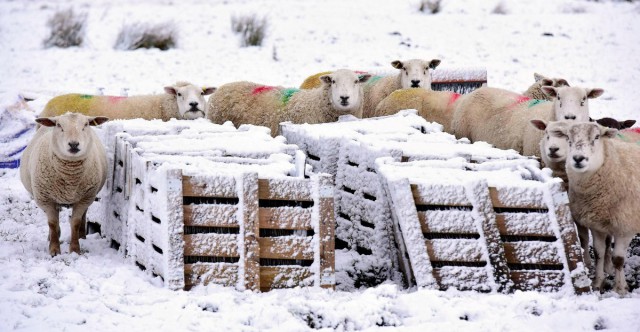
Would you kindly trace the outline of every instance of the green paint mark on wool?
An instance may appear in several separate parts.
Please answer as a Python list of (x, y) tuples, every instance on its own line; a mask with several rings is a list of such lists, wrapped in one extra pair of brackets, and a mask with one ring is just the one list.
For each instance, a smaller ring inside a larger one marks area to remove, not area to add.
[(383, 76), (375, 75), (377, 76), (373, 76), (366, 82), (368, 85), (372, 85), (376, 83), (374, 82), (376, 82), (382, 78), (383, 78)]
[(529, 108), (537, 105), (541, 103), (546, 102), (546, 100), (544, 100), (534, 99), (530, 101), (528, 105)]
[(79, 98), (84, 99), (92, 99), (93, 97), (92, 95), (88, 95), (84, 94), (79, 96), (81, 97)]
[(292, 96), (301, 90), (297, 88), (286, 88), (281, 91), (281, 101), (285, 104), (287, 104)]

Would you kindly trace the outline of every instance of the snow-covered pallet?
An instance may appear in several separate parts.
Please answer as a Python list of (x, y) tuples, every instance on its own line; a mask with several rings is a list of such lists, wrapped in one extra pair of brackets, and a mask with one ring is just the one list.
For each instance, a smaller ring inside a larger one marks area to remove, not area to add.
[(377, 168), (391, 196), (395, 231), (405, 258), (401, 263), (401, 268), (411, 283), (423, 287), (440, 289), (455, 288), (462, 290), (493, 291), (509, 292), (515, 290), (557, 291), (565, 288), (580, 294), (589, 290), (589, 280), (585, 271), (574, 225), (569, 213), (567, 193), (562, 191), (560, 180), (550, 178), (535, 167), (525, 167), (517, 161), (491, 162), (480, 164), (434, 161), (399, 163), (389, 158), (377, 160)]
[(132, 176), (135, 180), (130, 199), (133, 208), (129, 208), (127, 254), (141, 267), (163, 278), (167, 287), (174, 289), (190, 288), (196, 285), (214, 283), (246, 289), (267, 291), (271, 289), (301, 286), (316, 286), (331, 288), (335, 285), (334, 250), (333, 187), (330, 175), (313, 175), (308, 179), (296, 177), (259, 178), (257, 172), (247, 172), (238, 164), (236, 170), (221, 171), (217, 170), (203, 171), (193, 167), (186, 167), (170, 163), (155, 164), (152, 158), (141, 156), (134, 153), (132, 157)]

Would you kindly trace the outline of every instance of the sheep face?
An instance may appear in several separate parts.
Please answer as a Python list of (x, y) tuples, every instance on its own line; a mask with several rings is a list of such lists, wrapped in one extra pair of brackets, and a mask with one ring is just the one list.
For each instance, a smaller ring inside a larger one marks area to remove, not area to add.
[(592, 89), (588, 88), (572, 87), (565, 86), (561, 87), (543, 86), (542, 91), (547, 95), (553, 99), (553, 108), (556, 120), (573, 120), (581, 122), (585, 122), (589, 121), (589, 116), (588, 99), (599, 97), (605, 91), (596, 88)]
[(60, 116), (48, 118), (37, 118), (36, 122), (46, 127), (53, 127), (51, 146), (54, 154), (63, 160), (76, 161), (85, 159), (89, 150), (93, 143), (93, 136), (89, 127), (101, 124), (109, 119), (105, 117), (89, 117), (79, 113), (67, 113)]
[(335, 110), (346, 113), (351, 113), (360, 109), (363, 102), (363, 92), (362, 83), (364, 83), (372, 76), (369, 74), (361, 74), (359, 75), (350, 70), (340, 69), (330, 74), (321, 76), (320, 78), (324, 85), (329, 87), (331, 104)]
[(531, 120), (531, 123), (537, 128), (544, 131), (544, 135), (540, 143), (540, 148), (541, 156), (547, 161), (555, 163), (565, 162), (568, 150), (568, 142), (564, 133), (563, 132), (568, 127), (568, 123), (564, 121), (547, 122), (540, 120)]
[(560, 130), (555, 134), (565, 134), (569, 147), (566, 163), (566, 167), (577, 173), (591, 173), (597, 171), (602, 165), (604, 161), (604, 144), (603, 139), (614, 138), (618, 130), (600, 126), (592, 122), (582, 123), (576, 123), (565, 129)]
[(423, 88), (431, 91), (431, 75), (429, 71), (430, 69), (434, 69), (439, 65), (441, 61), (437, 59), (427, 61), (419, 59), (413, 59), (405, 61), (396, 60), (391, 63), (393, 67), (400, 70), (400, 80), (402, 89), (413, 88)]
[(201, 88), (191, 84), (183, 85), (177, 84), (179, 85), (169, 86), (164, 88), (166, 93), (175, 95), (178, 108), (181, 118), (189, 120), (204, 117), (205, 113), (204, 109), (206, 105), (205, 96), (214, 92), (216, 88), (210, 87)]

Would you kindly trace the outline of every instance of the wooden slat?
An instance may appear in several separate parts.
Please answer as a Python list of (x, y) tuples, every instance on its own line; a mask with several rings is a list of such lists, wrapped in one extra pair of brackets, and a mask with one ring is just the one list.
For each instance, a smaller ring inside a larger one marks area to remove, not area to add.
[(239, 257), (238, 246), (238, 236), (234, 234), (220, 234), (210, 233), (208, 234), (194, 234), (184, 235), (184, 256), (201, 256), (224, 257)]
[(305, 230), (309, 230), (313, 229), (311, 224), (312, 210), (308, 208), (292, 207), (279, 207), (277, 208), (259, 208), (259, 222), (260, 228), (271, 229), (282, 229)]
[(195, 181), (195, 178), (188, 176), (184, 176), (182, 180), (183, 192), (183, 196), (194, 197), (208, 197), (231, 198), (236, 198), (237, 194), (235, 190), (235, 183), (233, 178), (216, 177), (217, 182), (223, 181), (228, 182), (222, 185), (211, 184), (207, 181)]
[(237, 213), (238, 209), (237, 205), (229, 205), (201, 204), (199, 205), (183, 205), (184, 223), (185, 226), (197, 226), (220, 227), (238, 227)]
[(283, 288), (290, 288), (298, 286), (307, 286), (311, 285), (312, 280), (310, 280), (312, 273), (308, 267), (292, 266), (267, 266), (263, 267), (260, 267), (260, 291), (268, 291), (272, 289)]
[(424, 192), (420, 185), (411, 184), (411, 190), (415, 204), (416, 205), (444, 205), (454, 207), (470, 207), (472, 204), (465, 199), (461, 199), (464, 195), (464, 187), (460, 186), (448, 185), (434, 186), (434, 190), (443, 191), (447, 192), (447, 195), (440, 194), (431, 196), (429, 192)]
[(425, 243), (431, 262), (484, 262), (482, 245), (478, 240), (458, 239), (440, 239), (436, 240), (425, 240)]
[(417, 211), (420, 224), (423, 233), (446, 233), (469, 234), (476, 234), (478, 233), (472, 213), (467, 211)]
[(258, 196), (259, 186), (257, 173), (244, 174), (241, 181), (239, 193), (242, 217), (241, 224), (241, 238), (244, 244), (243, 256), (240, 258), (244, 264), (244, 285), (245, 289), (256, 291), (260, 289), (260, 245), (258, 240), (259, 236), (259, 224), (258, 209), (259, 211)]
[(319, 216), (318, 232), (315, 236), (319, 242), (319, 247), (313, 248), (315, 251), (319, 250), (320, 262), (318, 271), (313, 271), (320, 274), (320, 287), (334, 289), (336, 284), (335, 275), (335, 228), (336, 226), (334, 208), (334, 194), (332, 177), (327, 175), (318, 175), (318, 184), (315, 186), (319, 192), (315, 195), (320, 199), (317, 205)]
[(178, 169), (167, 170), (167, 179), (164, 185), (166, 189), (166, 196), (164, 204), (166, 208), (166, 220), (164, 220), (164, 228), (168, 229), (166, 247), (163, 248), (168, 256), (164, 267), (167, 271), (165, 278), (165, 282), (169, 288), (175, 290), (185, 288), (184, 274), (180, 272), (184, 270), (184, 258), (183, 260), (184, 249), (183, 228), (181, 224), (184, 219), (181, 207), (182, 201), (182, 170)]
[(259, 199), (264, 200), (280, 200), (303, 201), (311, 201), (313, 200), (310, 193), (310, 183), (307, 179), (299, 178), (279, 178), (277, 179), (259, 179), (258, 181)]
[(501, 235), (537, 236), (553, 237), (555, 235), (550, 226), (550, 222), (545, 212), (544, 216), (545, 222), (543, 223), (534, 221), (533, 213), (529, 213), (521, 217), (529, 217), (529, 220), (510, 220), (510, 216), (503, 214), (496, 214), (496, 221)]
[(470, 267), (451, 266), (451, 267), (433, 268), (433, 274), (441, 290), (452, 288), (460, 290), (469, 290), (487, 292), (491, 291), (490, 287), (488, 286), (489, 276), (485, 267)]
[(239, 269), (237, 264), (221, 263), (198, 263), (196, 264), (185, 264), (184, 269), (185, 287), (188, 288), (197, 285), (218, 284), (226, 286), (235, 286), (237, 283)]
[(558, 291), (564, 284), (564, 273), (561, 271), (511, 271), (511, 278), (514, 283), (514, 289), (518, 290), (527, 291), (533, 290), (540, 291)]
[[(505, 192), (500, 191), (494, 187), (489, 187), (489, 192), (492, 204), (494, 208), (510, 208), (533, 209), (545, 209), (548, 207), (541, 201), (532, 201), (536, 196), (528, 192), (525, 194), (529, 194), (530, 200), (526, 202), (522, 202), (522, 197), (528, 197), (518, 192), (513, 193), (515, 203), (511, 203), (505, 202)], [(531, 188), (522, 188), (523, 191), (532, 190)], [(508, 194), (511, 194), (510, 190)]]
[(260, 258), (275, 259), (289, 259), (310, 260), (314, 260), (314, 251), (311, 246), (312, 242), (312, 237), (285, 236), (287, 237), (274, 237), (258, 238), (260, 250)]
[(504, 242), (505, 255), (508, 263), (527, 264), (554, 265), (562, 265), (561, 261), (556, 248), (556, 244), (551, 242), (526, 241), (524, 242)]

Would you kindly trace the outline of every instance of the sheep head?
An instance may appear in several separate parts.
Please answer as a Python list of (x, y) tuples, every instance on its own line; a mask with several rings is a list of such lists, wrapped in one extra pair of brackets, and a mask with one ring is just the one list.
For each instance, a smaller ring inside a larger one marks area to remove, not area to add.
[(540, 142), (540, 151), (543, 158), (550, 162), (556, 163), (560, 163), (565, 161), (568, 149), (568, 143), (565, 135), (563, 132), (568, 126), (570, 124), (564, 121), (546, 122), (542, 120), (531, 120), (531, 124), (538, 129), (544, 131), (544, 135)]
[(560, 135), (565, 135), (569, 146), (566, 163), (566, 167), (577, 173), (591, 173), (596, 171), (601, 167), (604, 162), (605, 155), (604, 146), (604, 139), (609, 139), (616, 136), (618, 130), (601, 126), (592, 122), (581, 122), (571, 124), (568, 128), (558, 129), (555, 134)]
[(93, 143), (93, 137), (90, 126), (96, 126), (108, 121), (108, 118), (100, 116), (95, 117), (91, 117), (78, 113), (68, 113), (56, 117), (44, 118), (37, 118), (36, 122), (45, 127), (53, 127), (51, 146), (53, 153), (60, 159), (71, 161), (79, 161), (85, 159), (89, 150)]
[(589, 122), (589, 116), (588, 99), (596, 98), (603, 94), (604, 90), (597, 88), (589, 88), (571, 87), (565, 86), (561, 87), (543, 86), (542, 91), (553, 100), (553, 110), (556, 120), (573, 120), (581, 122)]
[(345, 69), (341, 69), (333, 72), (333, 73), (321, 76), (320, 79), (326, 89), (328, 86), (332, 106), (335, 110), (346, 113), (352, 113), (361, 110), (363, 102), (363, 89), (362, 84), (366, 82), (371, 76), (370, 74), (358, 74), (350, 70)]
[(198, 87), (192, 84), (182, 82), (178, 82), (177, 85), (164, 87), (165, 93), (175, 95), (179, 113), (182, 119), (188, 119), (188, 120), (200, 118), (205, 116), (205, 112), (204, 110), (206, 103), (204, 96), (211, 94), (217, 89), (213, 87), (203, 87), (205, 88)]
[(431, 75), (429, 71), (430, 69), (434, 69), (442, 62), (438, 59), (435, 59), (427, 61), (419, 59), (410, 59), (412, 60), (403, 61), (397, 60), (392, 62), (391, 65), (395, 68), (400, 70), (400, 80), (402, 89), (413, 88), (423, 88), (431, 91)]

